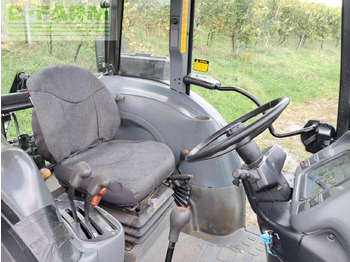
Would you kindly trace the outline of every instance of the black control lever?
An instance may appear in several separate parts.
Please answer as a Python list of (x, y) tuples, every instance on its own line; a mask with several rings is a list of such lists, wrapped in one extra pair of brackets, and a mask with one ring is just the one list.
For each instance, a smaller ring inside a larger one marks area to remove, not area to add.
[(260, 179), (260, 178), (256, 170), (249, 170), (240, 169), (233, 171), (233, 172), (232, 176), (234, 177), (233, 184), (237, 186), (239, 186), (240, 182), (240, 180), (247, 179), (251, 181), (251, 182), (255, 182)]
[(70, 185), (68, 191), (68, 197), (70, 204), (74, 221), (77, 223), (78, 221), (76, 209), (74, 203), (74, 195), (75, 189), (80, 187), (84, 179), (91, 176), (92, 172), (91, 168), (86, 162), (82, 161), (77, 164), (74, 168), (70, 177), (69, 182)]
[(84, 205), (85, 219), (88, 220), (89, 220), (89, 211), (92, 197), (98, 195), (101, 190), (108, 187), (110, 183), (109, 177), (107, 175), (103, 174), (96, 175), (89, 185), (87, 189), (87, 193), (88, 192), (86, 196)]
[(176, 175), (171, 175), (170, 178), (169, 176), (167, 180), (170, 181), (175, 181), (179, 180), (184, 181), (188, 181), (194, 177), (193, 174), (180, 174)]
[(189, 150), (187, 149), (183, 149), (185, 150), (181, 151), (179, 159), (176, 165), (176, 167), (178, 171), (181, 174), (182, 173), (179, 167), (181, 164), (185, 159), (189, 152)]
[(203, 87), (209, 89), (216, 89), (217, 86), (221, 86), (221, 82), (218, 80), (212, 77), (204, 75), (189, 73), (191, 74), (186, 75), (183, 80), (185, 84), (191, 84)]
[(165, 261), (167, 262), (171, 262), (176, 243), (178, 242), (180, 232), (189, 222), (191, 218), (191, 212), (189, 208), (181, 207), (175, 207), (177, 208), (173, 209), (170, 215), (170, 225), (169, 240), (169, 244), (167, 252)]

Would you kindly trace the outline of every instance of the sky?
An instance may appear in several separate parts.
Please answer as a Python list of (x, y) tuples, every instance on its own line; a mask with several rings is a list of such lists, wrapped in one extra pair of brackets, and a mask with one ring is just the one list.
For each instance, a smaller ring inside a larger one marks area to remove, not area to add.
[(341, 7), (342, 5), (342, 0), (306, 0), (309, 2), (319, 3), (323, 3), (329, 6), (337, 7)]

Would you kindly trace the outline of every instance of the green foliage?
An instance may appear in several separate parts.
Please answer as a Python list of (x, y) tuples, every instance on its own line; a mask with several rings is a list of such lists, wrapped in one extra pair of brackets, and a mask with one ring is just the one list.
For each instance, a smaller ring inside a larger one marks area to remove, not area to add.
[(236, 41), (238, 41), (248, 45), (252, 43), (254, 39), (253, 35), (259, 34), (259, 29), (255, 22), (259, 20), (255, 18), (257, 1), (251, 0), (231, 0), (227, 1), (221, 0), (216, 1), (206, 0), (201, 0), (199, 4), (198, 18), (201, 24), (209, 29), (207, 44), (212, 40), (215, 33), (223, 33), (231, 37), (233, 52), (234, 50)]
[(219, 0), (215, 1), (207, 0), (200, 0), (198, 4), (197, 19), (197, 25), (204, 25), (208, 30), (207, 45), (214, 39), (216, 34), (223, 33), (231, 38), (233, 51), (237, 42), (249, 47), (256, 43), (257, 39), (264, 40), (268, 40), (278, 34), (279, 42), (284, 43), (287, 38), (295, 37), (299, 38), (300, 44), (304, 44), (306, 39), (323, 41), (331, 38), (339, 41), (340, 33), (340, 8), (336, 8), (309, 2), (297, 0)]
[(130, 0), (125, 2), (124, 9), (123, 39), (125, 47), (125, 51), (129, 53), (137, 52), (150, 53), (154, 53), (154, 43), (151, 42), (152, 35), (158, 38), (165, 39), (168, 37), (170, 8), (168, 2), (163, 0), (155, 0), (151, 1), (143, 0)]
[(278, 34), (281, 42), (283, 43), (286, 39), (286, 38), (295, 36), (299, 37), (299, 45), (305, 43), (306, 39), (313, 41), (316, 40), (320, 40), (324, 41), (325, 39), (336, 38), (337, 33), (340, 34), (340, 28), (339, 26), (341, 22), (340, 17), (340, 8), (330, 7), (322, 4), (306, 2), (302, 2), (298, 0), (281, 0), (279, 3), (281, 10), (277, 18), (279, 22)]

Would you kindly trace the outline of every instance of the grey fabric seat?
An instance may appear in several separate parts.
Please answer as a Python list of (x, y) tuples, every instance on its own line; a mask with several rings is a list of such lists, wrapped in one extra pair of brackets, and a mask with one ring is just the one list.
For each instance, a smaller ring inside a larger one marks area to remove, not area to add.
[[(69, 178), (74, 167), (79, 161), (86, 161), (92, 168), (93, 176), (103, 173), (110, 177), (111, 183), (103, 200), (113, 205), (120, 206), (132, 206), (140, 202), (162, 183), (174, 170), (174, 157), (170, 148), (164, 144), (152, 141), (126, 141), (113, 139), (120, 125), (120, 119), (119, 110), (111, 94), (102, 82), (100, 81), (89, 71), (78, 67), (66, 65), (59, 65), (39, 70), (30, 77), (27, 84), (34, 106), (32, 125), (39, 153), (47, 160), (55, 164), (55, 176), (64, 185), (68, 185)], [(87, 187), (93, 178), (89, 177), (83, 183), (79, 191), (86, 192)]]

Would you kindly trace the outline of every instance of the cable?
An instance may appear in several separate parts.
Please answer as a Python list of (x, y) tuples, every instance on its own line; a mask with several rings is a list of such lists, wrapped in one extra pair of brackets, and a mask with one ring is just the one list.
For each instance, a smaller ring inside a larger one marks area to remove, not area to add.
[(21, 135), (19, 126), (17, 118), (15, 113), (13, 112), (11, 112), (11, 115), (14, 121), (16, 131), (17, 137), (17, 138)]

